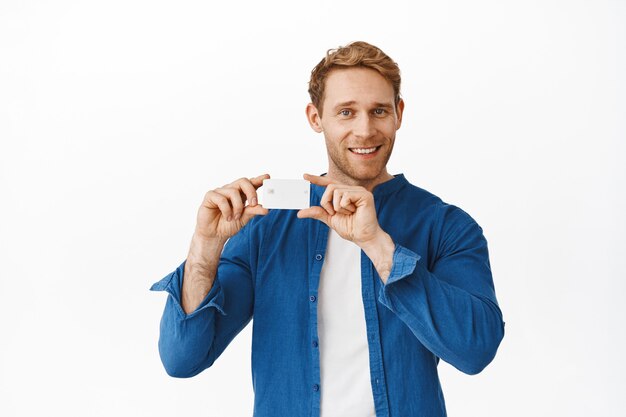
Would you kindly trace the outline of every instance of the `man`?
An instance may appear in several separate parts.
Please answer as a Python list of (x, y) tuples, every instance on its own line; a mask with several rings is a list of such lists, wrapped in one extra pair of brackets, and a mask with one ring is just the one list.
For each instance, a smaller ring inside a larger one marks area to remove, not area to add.
[(312, 129), (325, 135), (329, 166), (326, 176), (304, 175), (311, 183), (311, 209), (269, 211), (258, 204), (256, 191), (268, 175), (242, 179), (208, 192), (198, 212), (196, 227), (187, 260), (151, 288), (170, 292), (161, 322), (160, 355), (169, 375), (188, 378), (211, 366), (231, 341), (253, 317), (252, 372), (255, 395), (254, 416), (374, 417), (446, 416), (445, 406), (436, 368), (440, 358), (468, 374), (478, 373), (493, 359), (505, 331), (495, 294), (488, 257), (487, 243), (478, 224), (464, 211), (409, 183), (402, 174), (391, 176), (386, 168), (402, 118), (404, 103), (400, 96), (399, 67), (379, 49), (362, 41), (330, 51), (312, 71), (309, 90), (312, 101), (305, 110)]

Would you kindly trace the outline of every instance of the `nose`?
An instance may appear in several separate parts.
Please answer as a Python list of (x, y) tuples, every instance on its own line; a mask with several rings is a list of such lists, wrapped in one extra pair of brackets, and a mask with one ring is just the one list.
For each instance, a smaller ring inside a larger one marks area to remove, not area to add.
[(362, 114), (358, 117), (355, 120), (353, 128), (353, 134), (358, 137), (367, 138), (373, 136), (376, 131), (373, 118), (369, 115)]

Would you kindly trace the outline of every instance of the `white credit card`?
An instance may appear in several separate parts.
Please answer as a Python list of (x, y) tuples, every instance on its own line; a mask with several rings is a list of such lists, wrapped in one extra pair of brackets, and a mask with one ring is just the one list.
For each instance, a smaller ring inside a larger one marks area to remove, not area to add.
[(306, 180), (294, 179), (265, 179), (261, 188), (262, 192), (260, 196), (260, 202), (264, 208), (271, 209), (302, 209), (310, 207), (310, 182)]

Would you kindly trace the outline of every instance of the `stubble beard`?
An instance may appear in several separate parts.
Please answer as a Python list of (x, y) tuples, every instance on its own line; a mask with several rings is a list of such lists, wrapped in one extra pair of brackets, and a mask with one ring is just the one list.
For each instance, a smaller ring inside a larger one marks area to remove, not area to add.
[[(379, 169), (373, 171), (367, 170), (365, 173), (361, 174), (355, 169), (354, 164), (349, 162), (349, 157), (343, 157), (346, 155), (342, 154), (340, 148), (337, 153), (328, 151), (328, 156), (329, 160), (332, 164), (330, 168), (334, 167), (335, 171), (330, 174), (336, 177), (340, 176), (343, 178), (337, 178), (335, 179), (347, 184), (360, 185), (369, 188), (368, 186), (373, 183), (378, 181), (384, 173), (392, 152), (395, 140), (392, 140), (387, 142), (390, 146), (383, 158)], [(378, 151), (381, 152), (386, 147), (384, 146)], [(367, 165), (367, 160), (363, 162)]]

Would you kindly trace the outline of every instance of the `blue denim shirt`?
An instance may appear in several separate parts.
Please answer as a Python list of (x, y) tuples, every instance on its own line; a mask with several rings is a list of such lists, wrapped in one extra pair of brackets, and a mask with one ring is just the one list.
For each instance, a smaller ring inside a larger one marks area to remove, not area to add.
[[(445, 403), (436, 368), (441, 358), (466, 374), (476, 374), (491, 362), (504, 335), (504, 322), (496, 298), (489, 261), (487, 243), (481, 228), (466, 212), (411, 184), (400, 174), (374, 188), (373, 192), (379, 224), (395, 241), (392, 271), (384, 285), (370, 260), (361, 250), (362, 295), (369, 349), (371, 381), (377, 417), (446, 416)], [(184, 264), (152, 286), (152, 290), (169, 292), (161, 321), (159, 350), (166, 372), (173, 377), (191, 377), (211, 366), (232, 340), (253, 318), (252, 347), (252, 381), (255, 395), (254, 417), (299, 416), (318, 417), (324, 388), (320, 383), (320, 360), (317, 329), (317, 308), (318, 286), (328, 238), (329, 227), (317, 220), (296, 218), (297, 210), (271, 210), (267, 215), (255, 217), (225, 244), (213, 287), (195, 311), (185, 315), (180, 303)], [(325, 188), (311, 184), (311, 205), (318, 205)]]

